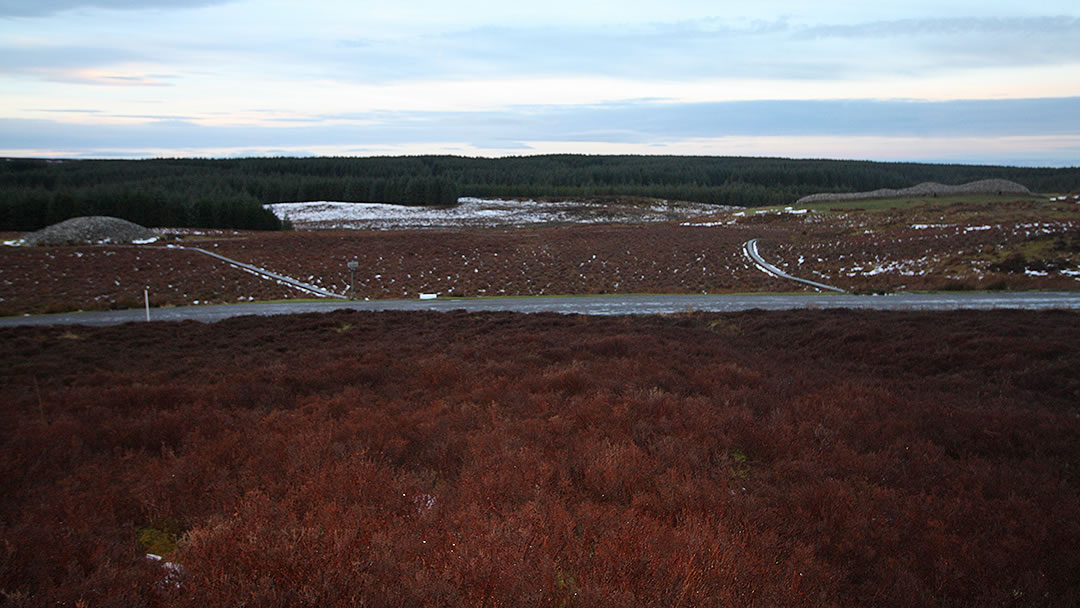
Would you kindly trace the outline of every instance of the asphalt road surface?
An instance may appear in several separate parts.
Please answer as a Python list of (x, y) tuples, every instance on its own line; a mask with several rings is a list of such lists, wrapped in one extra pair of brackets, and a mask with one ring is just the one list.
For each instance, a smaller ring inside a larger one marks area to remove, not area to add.
[[(952, 293), (878, 295), (697, 295), (589, 296), (410, 300), (379, 300), (367, 302), (340, 301), (259, 303), (198, 306), (150, 309), (151, 321), (170, 321), (189, 320), (211, 322), (242, 315), (280, 315), (349, 309), (370, 311), (391, 310), (438, 311), (464, 310), (472, 312), (507, 311), (526, 313), (550, 312), (568, 314), (611, 315), (640, 314), (666, 314), (689, 311), (725, 312), (757, 309), (768, 310), (785, 310), (807, 308), (837, 308), (891, 310), (1027, 309), (1080, 309), (1080, 291), (1072, 292)], [(37, 325), (110, 325), (146, 321), (145, 309), (93, 312), (0, 318), (0, 326)]]

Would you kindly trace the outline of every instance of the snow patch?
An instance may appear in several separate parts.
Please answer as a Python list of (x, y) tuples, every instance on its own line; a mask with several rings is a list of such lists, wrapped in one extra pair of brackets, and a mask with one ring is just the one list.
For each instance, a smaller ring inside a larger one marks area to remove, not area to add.
[(689, 227), (711, 227), (732, 225), (737, 223), (736, 220), (730, 220), (726, 221), (702, 222), (684, 222), (680, 224), (680, 226)]
[(278, 218), (292, 222), (294, 226), (317, 228), (398, 229), (478, 227), (506, 227), (553, 223), (633, 223), (669, 221), (710, 214), (730, 207), (698, 203), (665, 201), (642, 205), (627, 205), (569, 201), (548, 202), (528, 200), (524, 201), (465, 197), (458, 200), (458, 204), (450, 207), (413, 206), (378, 203), (359, 203), (326, 201), (304, 202), (285, 202), (266, 205)]
[(146, 558), (153, 561), (161, 562), (162, 567), (165, 571), (163, 582), (174, 586), (178, 588), (181, 586), (181, 581), (184, 571), (183, 567), (178, 563), (163, 560), (163, 557), (155, 554), (147, 553)]

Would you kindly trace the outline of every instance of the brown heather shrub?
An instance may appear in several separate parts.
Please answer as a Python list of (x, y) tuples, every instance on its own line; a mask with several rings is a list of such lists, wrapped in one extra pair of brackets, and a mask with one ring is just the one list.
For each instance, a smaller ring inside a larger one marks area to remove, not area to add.
[[(159, 323), (100, 328), (0, 329), (3, 424), (0, 428), (0, 590), (5, 604), (116, 606), (471, 606), (494, 605), (633, 606), (1071, 606), (1080, 594), (1080, 475), (1080, 383), (1080, 323), (1073, 312), (898, 313), (850, 311), (757, 312), (628, 318), (466, 313), (359, 313), (235, 319), (215, 324)], [(183, 567), (178, 586), (161, 564), (144, 557), (149, 538), (177, 546), (165, 558)]]

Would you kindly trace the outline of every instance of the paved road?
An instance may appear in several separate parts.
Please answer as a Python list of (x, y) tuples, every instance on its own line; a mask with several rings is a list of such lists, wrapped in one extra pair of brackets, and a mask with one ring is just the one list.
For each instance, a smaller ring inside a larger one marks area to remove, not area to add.
[[(331, 301), (290, 303), (217, 305), (150, 309), (151, 321), (193, 320), (212, 323), (232, 316), (253, 315), (273, 315), (331, 311), (336, 309), (430, 311), (466, 310), (471, 312), (492, 311), (510, 311), (527, 313), (550, 312), (569, 314), (609, 315), (632, 314), (663, 314), (687, 311), (727, 312), (756, 309), (783, 310), (806, 308), (837, 308), (893, 310), (1024, 309), (1080, 309), (1080, 291), (1065, 292), (975, 293), (905, 294), (881, 296), (849, 295), (685, 295), (564, 297), (413, 300), (383, 300), (367, 302)], [(81, 324), (86, 325), (110, 325), (145, 321), (145, 310), (130, 310), (0, 318), (0, 326)]]
[(840, 288), (802, 278), (796, 277), (785, 272), (764, 260), (757, 251), (757, 243), (759, 239), (755, 238), (743, 244), (743, 251), (750, 259), (758, 269), (772, 276), (798, 282), (809, 285), (822, 290), (826, 290), (841, 293), (848, 293)]

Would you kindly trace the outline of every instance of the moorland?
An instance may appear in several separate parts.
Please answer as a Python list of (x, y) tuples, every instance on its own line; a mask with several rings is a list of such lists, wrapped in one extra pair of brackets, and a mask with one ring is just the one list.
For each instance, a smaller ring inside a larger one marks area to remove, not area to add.
[[(11, 606), (484, 606), (1072, 606), (1080, 593), (1080, 379), (1080, 316), (1074, 311), (898, 312), (800, 310), (601, 317), (550, 314), (355, 312), (119, 325), (0, 328), (0, 597)], [(548, 186), (553, 201), (579, 196), (585, 216), (619, 221), (539, 220), (521, 225), (335, 230), (285, 229), (266, 202), (329, 199), (343, 184), (409, 187), (401, 166), (419, 171), (412, 187), (449, 188), (449, 167), (500, 167), (454, 159), (389, 159), (355, 174), (343, 159), (57, 163), (29, 162), (5, 168), (4, 183), (19, 185), (4, 203), (37, 219), (4, 227), (7, 242), (63, 213), (162, 214), (155, 244), (0, 247), (0, 315), (136, 307), (146, 289), (154, 306), (310, 297), (195, 250), (200, 248), (356, 298), (414, 298), (420, 293), (461, 296), (799, 291), (810, 289), (761, 273), (739, 251), (753, 237), (765, 258), (785, 271), (857, 292), (971, 289), (1076, 289), (1080, 274), (1080, 188), (1068, 170), (1010, 170), (994, 175), (1024, 180), (1036, 193), (793, 204), (810, 190), (893, 188), (897, 174), (954, 182), (987, 177), (992, 168), (728, 159), (713, 168), (741, 182), (697, 182), (703, 160), (662, 161), (671, 173), (649, 173), (640, 158), (538, 158), (471, 194), (525, 199)], [(756, 206), (703, 208), (692, 216), (625, 221), (666, 199), (741, 204)], [(262, 183), (327, 188), (272, 201), (235, 193)], [(528, 183), (526, 167), (548, 167), (547, 177)], [(360, 264), (354, 292), (346, 263)], [(299, 166), (327, 174), (297, 178)]]
[[(152, 306), (228, 303), (311, 296), (190, 249), (200, 248), (352, 298), (413, 298), (422, 293), (471, 297), (510, 295), (758, 292), (806, 289), (759, 272), (740, 252), (742, 243), (756, 237), (765, 258), (788, 273), (856, 292), (971, 289), (1076, 289), (1080, 273), (1080, 170), (788, 159), (561, 155), (495, 159), (439, 157), (106, 161), (47, 161), (14, 158), (0, 163), (0, 236), (14, 243), (25, 233), (74, 216), (110, 215), (159, 229), (164, 240), (144, 246), (0, 247), (0, 315), (137, 307), (148, 291)], [(815, 193), (855, 192), (934, 181), (957, 184), (990, 178), (1020, 180), (1033, 194), (992, 193), (795, 204), (796, 199)], [(332, 201), (345, 220), (320, 221), (302, 211), (329, 206), (304, 201)], [(487, 205), (455, 204), (460, 196), (505, 198)], [(367, 221), (349, 220), (349, 213), (365, 213), (381, 204), (383, 215)], [(355, 286), (346, 266), (351, 260), (360, 264)]]
[[(1080, 380), (1080, 326), (1076, 312), (895, 313), (858, 311), (754, 312), (637, 317), (343, 311), (276, 319), (245, 317), (214, 323), (148, 323), (102, 328), (0, 328), (3, 397), (0, 589), (8, 605), (180, 606), (515, 605), (648, 606), (1069, 606), (1080, 593), (1080, 476)], [(180, 569), (167, 569), (144, 554), (162, 554)]]
[[(727, 209), (681, 221), (621, 223), (540, 222), (518, 227), (369, 230), (306, 230), (276, 231), (171, 229), (162, 232), (165, 239), (154, 244), (47, 247), (0, 247), (0, 314), (6, 315), (140, 307), (147, 287), (152, 307), (302, 298), (310, 295), (192, 250), (200, 248), (344, 295), (360, 298), (416, 298), (421, 293), (466, 297), (660, 293), (709, 294), (805, 291), (810, 288), (761, 273), (741, 253), (741, 244), (756, 237), (763, 256), (788, 273), (857, 292), (960, 290), (1071, 290), (1080, 286), (1080, 199), (1015, 195), (902, 199)], [(347, 263), (355, 260), (359, 266), (353, 292)], [(615, 203), (592, 203), (607, 209)]]

